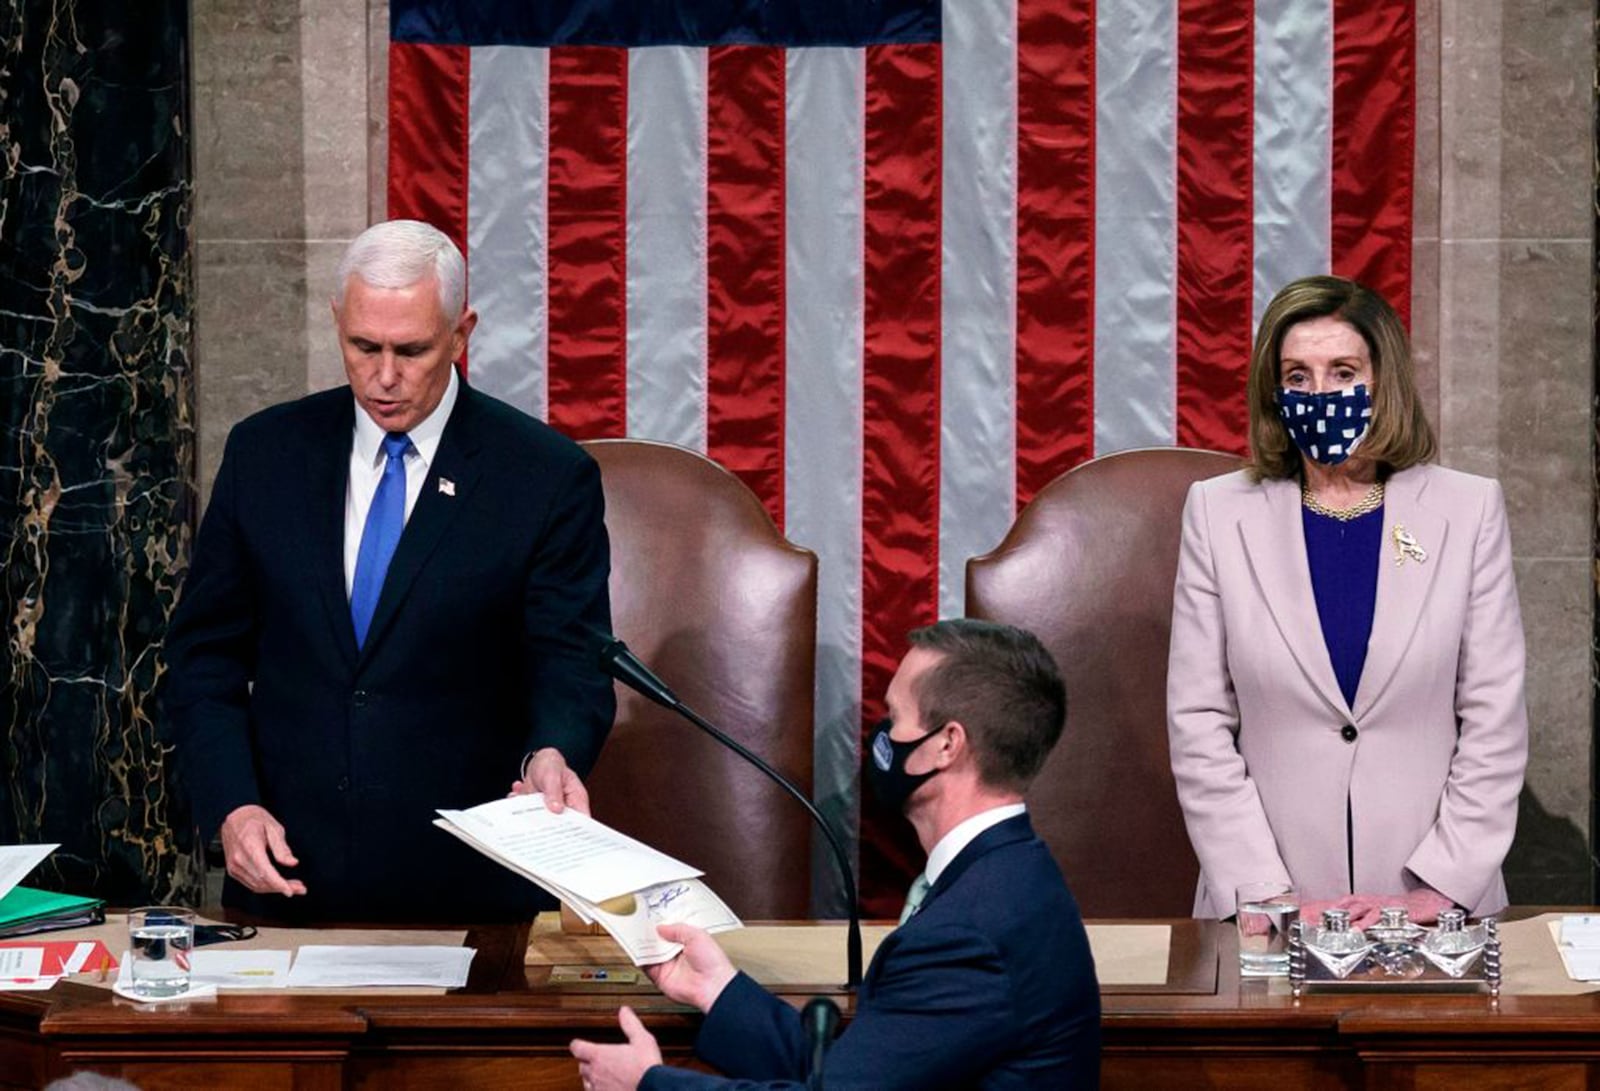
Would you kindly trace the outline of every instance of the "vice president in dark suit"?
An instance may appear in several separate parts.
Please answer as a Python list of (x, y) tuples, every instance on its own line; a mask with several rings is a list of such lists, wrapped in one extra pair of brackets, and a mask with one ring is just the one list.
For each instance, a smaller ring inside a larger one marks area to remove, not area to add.
[(598, 467), (581, 449), (531, 417), (469, 388), (456, 372), (477, 316), (466, 304), (464, 259), (446, 236), (424, 223), (397, 221), (373, 226), (354, 241), (341, 263), (333, 309), (349, 385), (268, 409), (236, 425), (230, 436), (166, 644), (163, 703), (202, 836), (219, 831), (228, 866), (223, 903), (283, 919), (501, 919), (534, 911), (536, 888), (430, 826), (435, 808), (471, 806), (506, 793), (507, 783), (586, 810), (583, 783), (614, 717), (612, 686), (582, 653), (581, 625), (609, 628), (608, 551)]
[[(900, 926), (880, 945), (861, 986), (853, 1022), (827, 1053), (822, 1084), (830, 1091), (884, 1091), (947, 1088), (1062, 1090), (1097, 1086), (1100, 1004), (1094, 965), (1079, 912), (1048, 850), (1031, 829), (1022, 796), (1063, 729), (1065, 693), (1057, 667), (1033, 635), (1013, 628), (965, 620), (948, 621), (911, 633), (912, 646), (887, 690), (890, 721), (874, 736), (868, 774), (887, 801), (902, 805), (929, 857), (925, 872), (913, 887)], [(593, 1091), (801, 1086), (806, 1078), (807, 1051), (798, 1014), (737, 970), (710, 936), (689, 926), (662, 926), (661, 934), (685, 945), (680, 956), (648, 971), (667, 997), (707, 1012), (695, 1051), (732, 1080), (663, 1066), (657, 1045), (629, 1008), (620, 1010), (625, 1045), (572, 1044), (586, 1088)]]

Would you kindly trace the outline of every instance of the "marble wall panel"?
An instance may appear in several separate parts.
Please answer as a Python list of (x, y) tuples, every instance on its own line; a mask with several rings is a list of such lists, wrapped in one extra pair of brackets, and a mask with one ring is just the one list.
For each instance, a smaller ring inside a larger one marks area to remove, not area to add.
[(200, 240), (293, 240), (305, 237), (305, 123), (301, 92), (303, 57), (299, 0), (195, 0), (193, 20), (196, 230)]
[(1588, 685), (1592, 621), (1589, 603), (1592, 567), (1587, 559), (1519, 559), (1515, 566), (1528, 645), (1527, 685), (1531, 743), (1527, 782), (1522, 796), (1517, 837), (1505, 868), (1512, 901), (1523, 904), (1589, 904), (1593, 899), (1588, 852), (1589, 836), (1591, 737), (1585, 729), (1592, 713)]
[(306, 393), (308, 292), (304, 272), (306, 244), (300, 240), (269, 242), (202, 239), (196, 248), (201, 299), (196, 345), (200, 409), (199, 478), (202, 495), (208, 498), (229, 429), (241, 419), (269, 406)]
[(1503, 12), (1500, 0), (1456, 0), (1442, 6), (1440, 61), (1440, 211), (1442, 239), (1494, 239), (1500, 237), (1502, 126), (1500, 37)]
[(1499, 388), (1500, 352), (1500, 246), (1496, 241), (1444, 239), (1440, 245), (1440, 288), (1439, 343), (1441, 462), (1455, 468), (1488, 476), (1499, 476), (1499, 398), (1484, 395)]
[(1593, 376), (1591, 363), (1590, 246), (1587, 242), (1517, 241), (1499, 243), (1499, 373), (1497, 389), (1499, 408), (1499, 472), (1518, 555), (1529, 558), (1554, 557), (1577, 559), (1589, 555), (1593, 509), (1588, 500), (1593, 475), (1589, 438)]
[(367, 226), (366, 176), (368, 147), (367, 52), (367, 13), (365, 0), (301, 0), (301, 86), (302, 112), (307, 121), (303, 128), (305, 235), (309, 240), (350, 239)]
[(314, 391), (331, 388), (346, 382), (331, 305), (336, 286), (336, 268), (348, 243), (341, 241), (307, 243), (304, 259), (306, 278), (305, 325), (307, 348), (305, 384), (307, 389)]
[(1503, 18), (1501, 94), (1504, 125), (1502, 156), (1502, 237), (1590, 240), (1593, 224), (1590, 202), (1595, 183), (1592, 154), (1595, 61), (1594, 44), (1595, 4), (1590, 0), (1546, 0), (1508, 4)]
[(368, 208), (369, 222), (377, 222), (387, 217), (387, 127), (389, 6), (387, 0), (369, 0), (368, 15), (368, 172)]
[(198, 891), (198, 859), (154, 711), (159, 647), (188, 558), (193, 456), (189, 143), (186, 5), (180, 0), (156, 0), (136, 6), (57, 2), (7, 6), (0, 14), (0, 69), (8, 74), (0, 139), (9, 169), (0, 175), (0, 411), (0, 604), (6, 632), (0, 655), (0, 843), (58, 842), (62, 845), (31, 881), (128, 904), (154, 900), (190, 901)]

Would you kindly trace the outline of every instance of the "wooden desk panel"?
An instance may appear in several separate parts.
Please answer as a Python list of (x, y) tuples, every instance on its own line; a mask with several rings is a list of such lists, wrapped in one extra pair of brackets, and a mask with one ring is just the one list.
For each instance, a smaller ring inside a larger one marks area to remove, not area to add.
[[(663, 999), (648, 985), (551, 988), (547, 968), (522, 966), (527, 928), (475, 929), (467, 941), (480, 950), (468, 988), (448, 995), (383, 996), (234, 994), (188, 1004), (139, 1007), (90, 986), (66, 983), (49, 992), (0, 994), (0, 1087), (33, 1088), (80, 1068), (124, 1076), (148, 1091), (193, 1087), (328, 1090), (349, 1088), (576, 1089), (580, 1085), (566, 1046), (573, 1036), (615, 1037), (616, 1006), (631, 1003), (659, 1039), (670, 1063), (688, 1063), (698, 1016)], [(1141, 992), (1126, 986), (1105, 994), (1103, 1087), (1370, 1088), (1425, 1091), (1461, 1088), (1600, 1088), (1600, 996), (1476, 996), (1311, 995), (1296, 1002), (1280, 984), (1241, 980), (1232, 972), (1237, 946), (1231, 926), (1177, 921), (1168, 986)]]

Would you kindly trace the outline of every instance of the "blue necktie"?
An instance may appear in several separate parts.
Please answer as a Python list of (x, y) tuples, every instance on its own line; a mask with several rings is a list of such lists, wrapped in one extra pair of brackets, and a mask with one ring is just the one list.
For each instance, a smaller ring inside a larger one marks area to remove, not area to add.
[(387, 460), (366, 519), (353, 578), (350, 605), (358, 648), (364, 644), (391, 559), (405, 523), (406, 477), (404, 458), (413, 445), (406, 434), (389, 433), (382, 441)]

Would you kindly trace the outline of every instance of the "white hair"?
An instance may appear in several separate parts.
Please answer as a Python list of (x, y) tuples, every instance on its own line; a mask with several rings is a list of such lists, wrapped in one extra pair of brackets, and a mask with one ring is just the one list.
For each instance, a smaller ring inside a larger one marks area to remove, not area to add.
[(361, 233), (348, 247), (338, 266), (335, 304), (342, 307), (349, 277), (358, 276), (371, 287), (391, 289), (410, 287), (432, 274), (437, 278), (441, 306), (447, 319), (453, 320), (462, 313), (466, 302), (466, 272), (464, 259), (452, 239), (431, 225), (417, 220), (393, 220), (374, 224)]
[(138, 1086), (125, 1080), (109, 1077), (88, 1071), (78, 1071), (68, 1076), (57, 1079), (46, 1086), (46, 1091), (139, 1091)]

